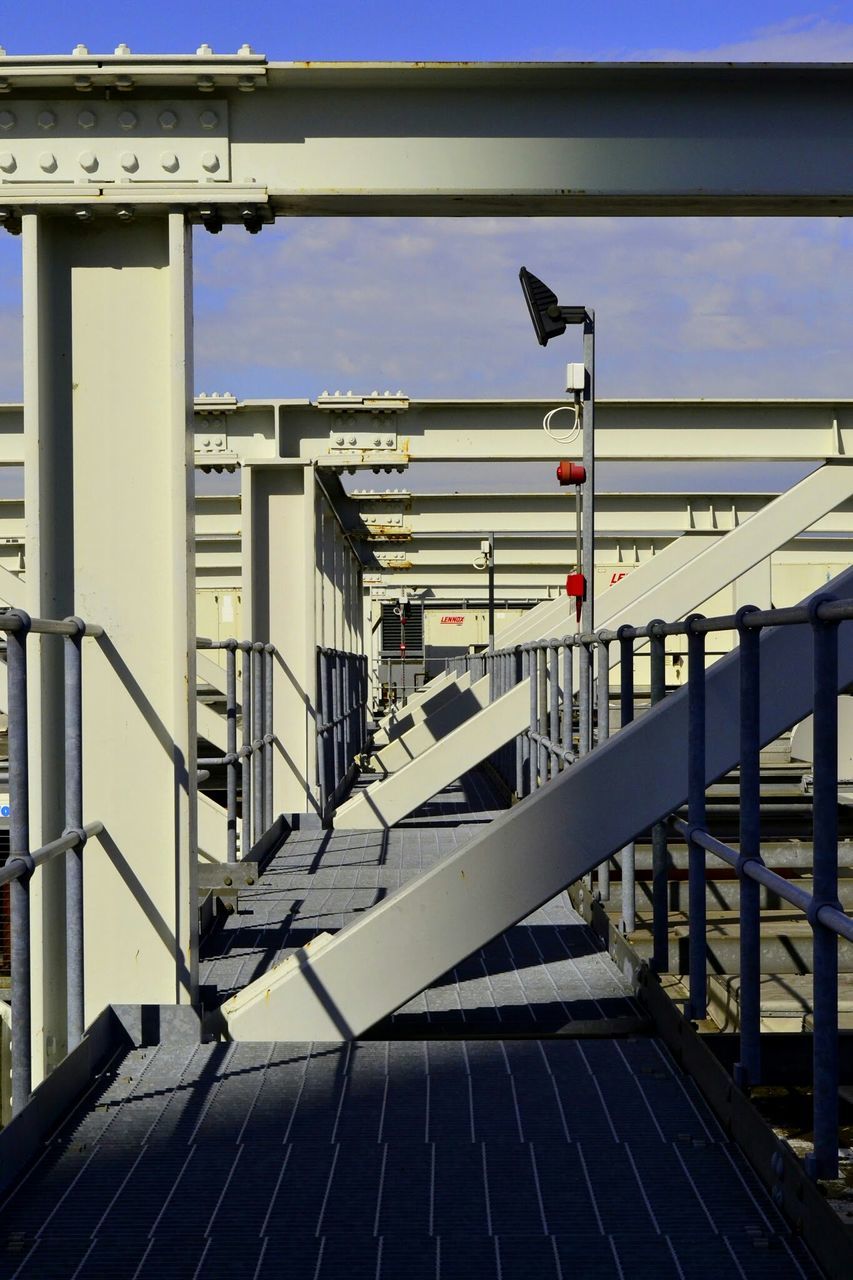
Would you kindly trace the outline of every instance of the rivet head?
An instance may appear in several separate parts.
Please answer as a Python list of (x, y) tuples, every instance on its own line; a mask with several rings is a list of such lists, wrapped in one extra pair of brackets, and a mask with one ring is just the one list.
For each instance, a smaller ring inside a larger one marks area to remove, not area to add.
[(199, 121), (202, 127), (207, 130), (211, 130), (215, 128), (219, 122), (219, 117), (217, 112), (208, 109), (201, 112), (199, 116)]
[(49, 152), (43, 152), (39, 157), (39, 164), (41, 169), (45, 172), (51, 173), (55, 172), (58, 166), (56, 158), (54, 154)]
[(46, 110), (39, 113), (37, 117), (37, 124), (43, 130), (51, 130), (56, 126), (57, 120), (56, 114), (52, 111)]
[(177, 155), (173, 152), (162, 152), (160, 158), (162, 168), (168, 172), (173, 173), (177, 171), (179, 167), (179, 160)]
[(173, 111), (168, 109), (161, 112), (158, 117), (159, 125), (165, 130), (170, 130), (174, 129), (178, 122), (177, 114)]
[(131, 130), (135, 128), (138, 122), (138, 118), (135, 112), (131, 110), (122, 110), (118, 115), (118, 122), (121, 128), (125, 130)]
[(3, 172), (10, 173), (14, 172), (17, 166), (14, 155), (8, 152), (0, 153), (0, 168)]
[(16, 123), (16, 117), (14, 113), (8, 110), (0, 111), (0, 129), (7, 131), (14, 127)]
[(86, 171), (91, 173), (97, 170), (98, 166), (98, 160), (96, 155), (91, 151), (83, 151), (78, 157), (79, 165)]
[(79, 127), (86, 130), (90, 130), (96, 125), (97, 119), (95, 113), (90, 110), (83, 110), (78, 113), (77, 119)]
[(133, 173), (137, 171), (139, 167), (139, 162), (135, 153), (126, 151), (121, 154), (120, 158), (120, 162), (122, 169), (129, 173)]
[(208, 172), (213, 173), (219, 170), (220, 166), (220, 161), (218, 155), (213, 152), (205, 152), (202, 157), (202, 167)]

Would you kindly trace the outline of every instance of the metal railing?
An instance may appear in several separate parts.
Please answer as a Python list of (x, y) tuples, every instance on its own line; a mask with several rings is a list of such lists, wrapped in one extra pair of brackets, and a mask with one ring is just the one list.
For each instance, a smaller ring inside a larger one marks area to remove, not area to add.
[(365, 655), (324, 647), (317, 647), (317, 697), (316, 704), (317, 772), (321, 817), (326, 820), (353, 780), (356, 757), (365, 748), (367, 737), (368, 661)]
[[(226, 655), (226, 689), (225, 693), (226, 751), (224, 755), (198, 759), (199, 770), (224, 766), (226, 770), (226, 840), (227, 862), (236, 862), (238, 846), (238, 792), (241, 810), (240, 852), (243, 858), (273, 823), (273, 765), (275, 742), (273, 724), (274, 644), (257, 641), (241, 641), (231, 638), (220, 641), (199, 637), (197, 647), (203, 650), (224, 650)], [(237, 693), (237, 651), (243, 654), (239, 707)], [(241, 717), (242, 742), (238, 748), (238, 709)]]
[[(523, 678), (530, 681), (530, 727), (490, 758), (519, 798), (530, 794), (610, 736), (611, 645), (618, 645), (618, 725), (629, 725), (635, 716), (635, 647), (638, 641), (649, 645), (650, 707), (665, 698), (666, 637), (684, 636), (687, 643), (688, 737), (688, 820), (673, 818), (652, 826), (652, 970), (665, 973), (669, 966), (669, 916), (668, 825), (686, 841), (688, 852), (688, 1016), (698, 1020), (707, 1017), (706, 853), (733, 868), (739, 879), (740, 1016), (740, 1055), (734, 1078), (745, 1088), (761, 1082), (760, 985), (760, 885), (804, 913), (813, 934), (813, 1069), (814, 1149), (806, 1164), (814, 1177), (831, 1178), (838, 1175), (838, 937), (853, 941), (853, 919), (843, 911), (838, 894), (838, 628), (853, 617), (853, 600), (838, 600), (827, 593), (794, 608), (763, 610), (746, 605), (733, 615), (709, 618), (696, 614), (674, 624), (656, 620), (642, 627), (624, 626), (454, 658), (447, 665), (456, 671), (470, 670), (473, 680), (490, 674), (490, 697), (500, 697)], [(813, 635), (812, 701), (814, 722), (813, 822), (813, 894), (765, 866), (761, 851), (760, 792), (760, 632), (766, 627), (810, 625)], [(706, 809), (706, 636), (725, 631), (736, 632), (739, 655), (740, 777), (739, 849), (734, 849), (708, 833)], [(621, 851), (622, 927), (626, 933), (635, 930), (636, 894), (634, 844)], [(575, 697), (573, 685), (575, 655), (578, 649), (589, 656), (579, 669), (590, 671)], [(609, 863), (599, 866), (597, 888), (602, 900), (610, 897)]]
[[(73, 617), (58, 621), (30, 617), (24, 611), (16, 609), (0, 614), (0, 632), (7, 633), (7, 655), (10, 853), (0, 872), (0, 884), (10, 884), (12, 1060), (12, 1112), (17, 1115), (28, 1100), (32, 1084), (31, 1029), (31, 1000), (30, 882), (35, 869), (64, 853), (66, 872), (65, 935), (67, 978), (67, 1039), (69, 1052), (81, 1041), (84, 1028), (84, 922), (82, 853), (88, 839), (104, 831), (100, 821), (83, 824), (82, 763), (82, 638), (103, 636), (103, 628)], [(27, 640), (31, 633), (64, 636), (64, 734), (65, 818), (63, 835), (34, 850), (30, 849), (29, 814), (29, 736), (27, 702)]]

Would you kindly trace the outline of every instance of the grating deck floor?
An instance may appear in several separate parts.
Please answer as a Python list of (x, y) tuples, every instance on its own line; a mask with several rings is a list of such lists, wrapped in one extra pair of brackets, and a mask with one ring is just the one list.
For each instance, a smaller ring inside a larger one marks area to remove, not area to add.
[[(373, 1038), (352, 1044), (168, 1044), (122, 1052), (102, 1075), (0, 1209), (0, 1280), (505, 1280), (818, 1280), (821, 1274), (709, 1112), (692, 1083), (651, 1035), (572, 1039), (579, 1018), (598, 1020), (605, 1035), (612, 1017), (637, 1011), (624, 980), (561, 895), (396, 1013)], [(399, 828), (386, 833), (295, 833), (208, 949), (202, 979), (226, 995), (321, 929), (337, 929), (470, 837), (490, 815), (490, 795), (468, 777)]]
[(517, 1040), (360, 1042), (352, 1046), (255, 1044), (166, 1047), (132, 1051), (116, 1064), (50, 1146), (13, 1198), (0, 1209), (0, 1274), (10, 1280), (101, 1280), (221, 1280), (451, 1279), (624, 1280), (816, 1279), (820, 1275), (692, 1088), (654, 1038), (617, 1041)]
[[(467, 778), (409, 821), (387, 832), (294, 832), (255, 887), (240, 895), (240, 909), (205, 949), (201, 982), (216, 988), (223, 999), (321, 931), (337, 931), (413, 877), (424, 872), (479, 831), (490, 812), (471, 808), (471, 803), (489, 799)], [(573, 1021), (638, 1015), (629, 987), (563, 894), (461, 964), (392, 1016), (381, 1028), (389, 1034), (511, 1034), (555, 1032)]]

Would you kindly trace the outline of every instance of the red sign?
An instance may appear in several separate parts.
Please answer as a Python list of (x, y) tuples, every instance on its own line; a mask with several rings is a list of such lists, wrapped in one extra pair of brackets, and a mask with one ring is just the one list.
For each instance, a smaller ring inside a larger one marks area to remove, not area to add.
[(443, 615), (440, 620), (441, 625), (462, 625), (464, 622), (464, 615)]

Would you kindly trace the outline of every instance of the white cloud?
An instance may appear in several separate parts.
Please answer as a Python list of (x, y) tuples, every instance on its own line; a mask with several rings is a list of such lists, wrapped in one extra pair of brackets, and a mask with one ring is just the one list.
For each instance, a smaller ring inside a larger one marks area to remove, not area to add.
[(756, 29), (752, 34), (740, 40), (721, 43), (715, 47), (697, 50), (680, 47), (664, 47), (632, 51), (618, 55), (629, 60), (676, 61), (790, 61), (801, 62), (845, 61), (853, 58), (853, 24), (816, 13), (809, 13)]

